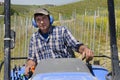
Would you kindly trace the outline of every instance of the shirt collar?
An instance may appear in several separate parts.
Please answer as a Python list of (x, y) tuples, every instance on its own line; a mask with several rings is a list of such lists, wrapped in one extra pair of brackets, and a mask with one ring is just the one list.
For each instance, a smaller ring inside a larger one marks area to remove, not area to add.
[(50, 26), (48, 33), (48, 38), (46, 39), (41, 35), (40, 30), (39, 28), (37, 32), (37, 37), (41, 39), (41, 40), (48, 41), (50, 37), (49, 36), (53, 31), (54, 26)]

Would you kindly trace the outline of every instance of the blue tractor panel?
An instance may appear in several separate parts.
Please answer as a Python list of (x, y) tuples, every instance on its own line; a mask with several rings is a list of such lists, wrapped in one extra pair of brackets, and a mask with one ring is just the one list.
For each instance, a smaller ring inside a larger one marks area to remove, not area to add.
[(77, 72), (64, 72), (62, 73), (50, 73), (38, 74), (35, 76), (34, 76), (32, 80), (95, 80), (95, 76), (94, 78), (90, 73), (81, 72), (83, 73)]

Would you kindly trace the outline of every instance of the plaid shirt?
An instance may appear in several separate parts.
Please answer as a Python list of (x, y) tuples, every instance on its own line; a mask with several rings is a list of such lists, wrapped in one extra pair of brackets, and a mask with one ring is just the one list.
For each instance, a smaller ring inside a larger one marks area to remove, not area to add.
[(39, 60), (43, 59), (52, 58), (71, 58), (72, 56), (68, 50), (67, 52), (67, 46), (69, 46), (73, 49), (77, 51), (79, 47), (82, 43), (77, 41), (72, 35), (70, 31), (65, 27), (59, 26), (61, 27), (57, 27), (51, 26), (53, 27), (50, 27), (47, 39), (46, 39), (41, 35), (39, 31), (36, 32), (32, 35), (29, 46), (29, 50), (28, 59), (31, 59), (36, 61), (39, 62)]

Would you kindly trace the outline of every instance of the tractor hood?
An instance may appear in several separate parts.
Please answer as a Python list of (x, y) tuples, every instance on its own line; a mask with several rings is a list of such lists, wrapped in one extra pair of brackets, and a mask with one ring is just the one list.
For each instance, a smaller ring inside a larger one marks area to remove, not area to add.
[(34, 78), (30, 80), (98, 80), (96, 78), (89, 73), (81, 72), (83, 73), (77, 72), (65, 72), (63, 73), (50, 73), (38, 74), (33, 77)]

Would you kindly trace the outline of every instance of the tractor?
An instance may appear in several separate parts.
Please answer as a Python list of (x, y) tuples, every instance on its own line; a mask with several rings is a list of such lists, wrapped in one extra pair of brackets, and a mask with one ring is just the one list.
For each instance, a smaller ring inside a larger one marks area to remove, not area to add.
[[(10, 2), (9, 0), (5, 0), (5, 33), (4, 44), (5, 58), (3, 63), (2, 61), (1, 65), (4, 63), (4, 80), (119, 80), (120, 78), (120, 69), (119, 65), (118, 52), (116, 40), (116, 36), (115, 21), (114, 4), (114, 0), (107, 0), (108, 4), (109, 24), (110, 38), (111, 56), (112, 57), (104, 56), (106, 55), (98, 56), (93, 56), (96, 57), (106, 57), (110, 59), (111, 59), (112, 67), (112, 71), (110, 72), (105, 68), (99, 65), (95, 65), (88, 63), (90, 62), (85, 62), (81, 60), (76, 58), (72, 58), (52, 59), (41, 60), (38, 64), (34, 71), (30, 70), (29, 73), (30, 76), (25, 76), (24, 73), (25, 69), (25, 65), (21, 66), (23, 67), (19, 67), (15, 66), (11, 71), (10, 69), (10, 49), (13, 48), (14, 44), (14, 40), (15, 32), (10, 30), (10, 26), (9, 28), (10, 22), (10, 13), (9, 15), (10, 7)], [(12, 59), (26, 59), (26, 57), (22, 57), (24, 58), (11, 58)], [(12, 41), (12, 45), (11, 43)], [(13, 35), (10, 35), (11, 34)]]

